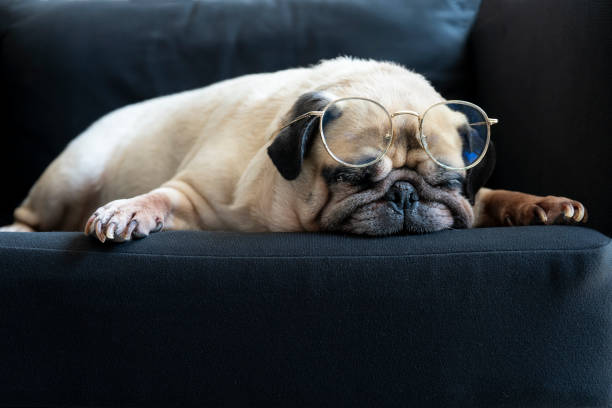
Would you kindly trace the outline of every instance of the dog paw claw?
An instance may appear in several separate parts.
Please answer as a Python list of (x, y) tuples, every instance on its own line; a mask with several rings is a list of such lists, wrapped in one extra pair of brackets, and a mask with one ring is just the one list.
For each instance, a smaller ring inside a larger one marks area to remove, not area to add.
[(533, 205), (533, 209), (537, 218), (536, 221), (543, 224), (547, 224), (548, 222), (548, 217), (544, 209), (537, 205)]
[(532, 196), (534, 198), (513, 207), (507, 216), (505, 221), (507, 225), (543, 225), (584, 223), (587, 219), (586, 214), (586, 210), (582, 203), (567, 198), (554, 196), (538, 197)]
[(87, 235), (93, 235), (101, 242), (109, 241), (120, 242), (128, 241), (134, 238), (141, 238), (145, 237), (150, 233), (161, 231), (163, 228), (163, 214), (159, 214), (156, 208), (145, 205), (147, 201), (137, 198), (124, 200), (117, 200), (97, 209), (88, 220), (83, 231)]
[(113, 240), (114, 238), (114, 232), (116, 228), (116, 224), (114, 223), (110, 223), (106, 231), (106, 238)]

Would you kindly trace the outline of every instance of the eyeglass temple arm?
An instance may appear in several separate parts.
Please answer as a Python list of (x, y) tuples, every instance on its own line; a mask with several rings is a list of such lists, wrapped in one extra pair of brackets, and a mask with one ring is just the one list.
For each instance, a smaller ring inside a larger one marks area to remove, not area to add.
[[(492, 118), (488, 118), (488, 121), (489, 125), (494, 125), (500, 122), (498, 121), (500, 120)], [(469, 125), (474, 126), (483, 125), (487, 122), (476, 122), (472, 123), (469, 123)]]
[(276, 135), (281, 131), (286, 128), (299, 121), (312, 116), (322, 117), (322, 116), (324, 112), (322, 111), (311, 111), (300, 115), (291, 121), (283, 125), (274, 132), (269, 138), (270, 139)]

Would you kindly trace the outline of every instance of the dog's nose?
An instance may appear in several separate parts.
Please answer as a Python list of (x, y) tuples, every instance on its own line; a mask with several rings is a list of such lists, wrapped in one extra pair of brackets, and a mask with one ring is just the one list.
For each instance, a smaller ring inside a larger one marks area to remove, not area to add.
[(419, 199), (418, 195), (413, 185), (406, 181), (396, 181), (392, 186), (387, 193), (386, 197), (388, 201), (396, 206), (398, 210), (402, 211), (413, 206)]

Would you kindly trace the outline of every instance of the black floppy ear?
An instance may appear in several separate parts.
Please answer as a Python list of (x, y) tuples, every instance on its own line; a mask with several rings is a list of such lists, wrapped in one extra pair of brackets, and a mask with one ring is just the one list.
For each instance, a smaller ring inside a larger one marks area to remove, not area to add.
[[(267, 149), (270, 158), (280, 173), (285, 179), (290, 180), (297, 178), (301, 170), (303, 161), (309, 152), (316, 137), (318, 132), (319, 116), (311, 116), (296, 122), (280, 131), (276, 136), (273, 143)], [(309, 92), (300, 96), (289, 111), (286, 117), (285, 123), (290, 122), (299, 116), (311, 111), (322, 111), (331, 100), (330, 96), (322, 92)]]
[(466, 179), (464, 187), (464, 195), (473, 206), (475, 202), (475, 197), (478, 191), (488, 180), (492, 174), (495, 166), (496, 160), (495, 148), (492, 141), (490, 141), (486, 155), (479, 164), (472, 168), (467, 170), (466, 175)]

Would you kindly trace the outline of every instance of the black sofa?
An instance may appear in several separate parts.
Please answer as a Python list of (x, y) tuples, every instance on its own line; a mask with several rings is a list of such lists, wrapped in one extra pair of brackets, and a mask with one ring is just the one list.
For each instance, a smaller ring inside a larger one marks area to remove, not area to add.
[(588, 227), (522, 227), (448, 231), (428, 235), (379, 238), (312, 234), (239, 234), (227, 232), (165, 232), (122, 245), (103, 245), (76, 232), (0, 233), (0, 406), (137, 406), (170, 405), (227, 406), (540, 406), (603, 407), (612, 404), (612, 259), (609, 170), (611, 139), (608, 58), (612, 4), (603, 2), (485, 0), (385, 1), (212, 1), (179, 2), (31, 1), (5, 1), (0, 5), (2, 106), (3, 193), (0, 202), (0, 224), (10, 223), (12, 211), (51, 159), (88, 124), (111, 109), (151, 97), (196, 87), (241, 74), (281, 69), (343, 54), (397, 61), (428, 76), (445, 96), (473, 101), (502, 122), (493, 130), (498, 166), (488, 186), (572, 197), (586, 203), (590, 217)]

